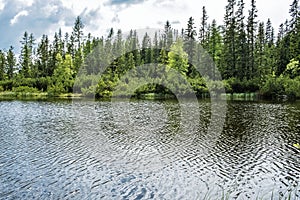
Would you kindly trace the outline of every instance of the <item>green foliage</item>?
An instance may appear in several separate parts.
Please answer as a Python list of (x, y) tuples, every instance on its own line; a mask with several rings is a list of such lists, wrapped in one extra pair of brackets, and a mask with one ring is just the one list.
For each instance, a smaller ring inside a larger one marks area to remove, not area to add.
[[(138, 38), (137, 31), (131, 30), (128, 37), (124, 39), (119, 29), (114, 40), (115, 33), (111, 28), (108, 37), (95, 38), (90, 34), (86, 37), (83, 30), (84, 26), (80, 17), (76, 18), (71, 34), (66, 33), (64, 39), (61, 30), (54, 34), (54, 40), (50, 41), (47, 35), (43, 35), (40, 42), (36, 45), (33, 35), (25, 32), (21, 41), (21, 52), (17, 63), (12, 46), (8, 51), (0, 50), (0, 91), (35, 91), (47, 92), (51, 95), (58, 95), (64, 93), (80, 93), (86, 96), (111, 97), (117, 85), (121, 88), (121, 96), (133, 95), (127, 93), (131, 87), (140, 83), (138, 77), (143, 77), (151, 83), (140, 87), (135, 91), (134, 95), (144, 95), (148, 93), (173, 95), (189, 95), (188, 83), (198, 96), (203, 96), (209, 93), (209, 89), (215, 93), (219, 93), (224, 86), (227, 93), (255, 93), (259, 91), (264, 97), (273, 98), (279, 95), (287, 95), (294, 98), (300, 98), (300, 60), (300, 25), (298, 5), (298, 0), (294, 0), (290, 8), (291, 20), (280, 26), (277, 41), (275, 40), (274, 29), (269, 18), (265, 26), (263, 22), (257, 23), (257, 12), (255, 0), (251, 0), (251, 5), (248, 16), (244, 15), (245, 4), (243, 0), (228, 0), (224, 21), (224, 25), (218, 25), (214, 19), (210, 25), (205, 7), (202, 8), (202, 15), (199, 30), (195, 26), (194, 17), (189, 17), (186, 29), (182, 29), (181, 35), (171, 27), (171, 23), (167, 21), (164, 27), (164, 32), (155, 34), (154, 40), (146, 33), (143, 38)], [(137, 67), (149, 63), (157, 63), (156, 69), (142, 70)], [(215, 81), (217, 73), (217, 67), (225, 81)], [(129, 71), (133, 77), (119, 82)], [(172, 85), (167, 88), (163, 86), (167, 81)], [(196, 70), (197, 66), (201, 68), (202, 75)], [(152, 84), (153, 78), (148, 78), (154, 75), (156, 82)], [(174, 69), (178, 74), (170, 73)], [(200, 31), (197, 39), (196, 30)], [(191, 63), (197, 63), (194, 67)], [(212, 60), (216, 66), (212, 65)]]
[(226, 92), (231, 93), (236, 93), (255, 92), (259, 91), (259, 80), (255, 79), (245, 80), (247, 79), (242, 80), (242, 81), (236, 78), (231, 78), (224, 81), (223, 81), (225, 88)]
[(261, 90), (261, 92), (264, 96), (272, 98), (278, 97), (276, 96), (281, 95), (286, 95), (290, 97), (291, 98), (300, 98), (300, 76), (297, 77), (293, 79), (289, 78), (291, 77), (283, 76), (278, 77), (270, 76), (269, 76), (266, 82), (263, 86)]
[(53, 82), (51, 78), (52, 77), (46, 76), (48, 77), (42, 77), (35, 79), (35, 87), (41, 91), (46, 92), (48, 88), (48, 86), (52, 85), (53, 83)]
[(54, 71), (54, 73), (52, 77), (54, 85), (50, 86), (50, 93), (54, 93), (55, 94), (72, 92), (73, 85), (74, 83), (74, 79), (73, 77), (74, 73), (72, 57), (68, 54), (65, 55), (65, 59), (64, 61), (60, 54), (57, 54), (56, 58), (57, 60), (57, 67)]
[(117, 83), (117, 77), (111, 77), (110, 74), (103, 74), (98, 82), (96, 89), (96, 97), (108, 98), (112, 96), (113, 92), (114, 89)]
[(15, 87), (11, 90), (14, 92), (19, 93), (39, 93), (39, 90), (37, 88), (25, 86), (20, 86), (19, 87)]
[(266, 82), (261, 89), (261, 93), (268, 98), (275, 98), (277, 94), (278, 95), (283, 95), (284, 93), (284, 82), (283, 77), (277, 77), (272, 75), (267, 78)]
[(183, 41), (179, 39), (171, 47), (171, 49), (169, 53), (168, 54), (168, 67), (169, 67), (176, 70), (182, 74), (182, 75), (186, 75), (186, 74), (188, 71), (188, 55), (183, 49)]
[(25, 78), (21, 76), (16, 77), (14, 80), (13, 78), (12, 87), (26, 86), (30, 87), (34, 87), (38, 84), (36, 84), (36, 79), (32, 78)]
[(188, 81), (191, 85), (191, 86), (196, 93), (196, 95), (200, 97), (201, 96), (203, 95), (201, 94), (207, 94), (209, 92), (205, 82), (202, 77), (198, 77), (200, 78), (188, 79)]
[(286, 78), (284, 82), (285, 94), (292, 98), (300, 98), (300, 76), (299, 76), (294, 79)]
[(6, 58), (5, 54), (0, 49), (0, 81), (3, 80), (4, 80), (5, 76), (5, 72)]
[(54, 85), (48, 86), (48, 89), (47, 90), (49, 94), (49, 96), (57, 96), (61, 94), (66, 93), (66, 91), (63, 84), (60, 82), (59, 82)]
[(4, 90), (5, 91), (10, 91), (12, 89), (13, 85), (13, 80), (6, 80), (4, 81), (0, 81), (0, 85)]
[(287, 66), (285, 72), (284, 70), (284, 75), (286, 75), (290, 77), (290, 78), (294, 78), (298, 76), (300, 76), (300, 68), (299, 61), (294, 59), (293, 58)]

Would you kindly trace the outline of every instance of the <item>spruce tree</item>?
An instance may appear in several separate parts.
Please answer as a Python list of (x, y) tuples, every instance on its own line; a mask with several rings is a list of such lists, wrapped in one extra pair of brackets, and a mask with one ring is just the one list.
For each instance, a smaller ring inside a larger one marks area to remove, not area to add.
[(77, 43), (76, 48), (79, 49), (81, 48), (82, 39), (83, 35), (83, 30), (84, 26), (80, 17), (78, 15), (75, 21), (72, 34), (74, 38), (74, 42), (76, 42)]
[(49, 64), (50, 55), (49, 54), (49, 42), (48, 37), (47, 35), (43, 35), (41, 41), (38, 45), (37, 52), (37, 62), (38, 76), (40, 77), (44, 77), (48, 75), (49, 67), (50, 67)]
[(164, 48), (169, 49), (170, 49), (171, 46), (173, 42), (173, 36), (172, 29), (171, 25), (169, 21), (166, 21), (166, 23), (164, 27), (163, 41), (164, 47)]
[(265, 46), (264, 53), (265, 53), (266, 65), (267, 69), (266, 73), (269, 74), (273, 73), (275, 70), (275, 47), (274, 40), (275, 42), (274, 35), (274, 29), (272, 26), (271, 20), (269, 18), (266, 25), (265, 38)]
[(236, 13), (236, 25), (237, 29), (236, 48), (236, 76), (241, 80), (243, 80), (244, 79), (246, 75), (247, 61), (247, 40), (246, 36), (244, 18), (245, 18), (244, 13), (244, 8), (245, 4), (243, 0), (240, 0), (238, 3), (238, 9)]
[(250, 79), (254, 76), (256, 72), (255, 59), (254, 55), (255, 53), (255, 42), (256, 38), (257, 22), (256, 20), (257, 16), (256, 0), (251, 0), (251, 9), (249, 10), (249, 14), (247, 24), (247, 33), (248, 57), (248, 68), (247, 70), (249, 74), (248, 74), (247, 78)]
[(199, 38), (198, 36), (201, 45), (202, 45), (203, 48), (206, 48), (207, 46), (207, 39), (208, 25), (208, 21), (207, 23), (208, 17), (207, 12), (205, 6), (203, 6), (202, 9), (202, 15), (201, 20), (199, 34)]
[[(222, 39), (220, 31), (218, 26), (217, 25), (216, 20), (214, 20), (212, 21), (210, 37), (208, 41), (209, 47), (208, 52), (211, 56), (214, 62), (216, 67), (220, 67), (221, 63), (222, 48)], [(214, 81), (215, 79), (216, 69), (214, 68), (211, 69), (212, 76), (211, 76)]]
[(33, 47), (35, 39), (34, 40), (33, 34), (28, 35), (28, 34), (26, 31), (23, 36), (23, 41), (22, 39), (21, 44), (23, 45), (21, 48), (20, 61), (21, 69), (20, 71), (24, 78), (29, 78), (31, 74), (32, 60), (33, 51)]
[(255, 74), (259, 79), (263, 79), (267, 72), (265, 60), (266, 60), (265, 57), (265, 36), (264, 23), (260, 21), (259, 25), (257, 37), (255, 47), (255, 66), (257, 66), (258, 72), (259, 73)]
[(188, 54), (188, 58), (189, 64), (187, 76), (192, 76), (196, 73), (195, 72), (191, 63), (193, 62), (196, 51), (196, 32), (194, 24), (194, 20), (193, 17), (190, 17), (188, 21), (187, 28), (185, 29), (184, 44), (184, 49), (187, 54)]
[(15, 55), (13, 49), (13, 48), (14, 47), (10, 46), (9, 50), (8, 50), (6, 58), (7, 62), (7, 67), (6, 72), (7, 70), (7, 76), (9, 80), (13, 79), (14, 72), (16, 64), (16, 60)]
[(291, 6), (290, 11), (291, 18), (290, 23), (290, 54), (291, 52), (290, 58), (293, 59), (300, 60), (300, 15), (299, 0), (294, 0)]
[(223, 73), (223, 78), (228, 79), (235, 76), (236, 74), (236, 28), (235, 7), (236, 1), (234, 0), (228, 0), (228, 3), (226, 7), (226, 13), (224, 19), (224, 38), (223, 61), (224, 63), (221, 70)]
[(5, 78), (5, 74), (6, 58), (5, 54), (1, 49), (0, 51), (0, 81), (4, 80)]

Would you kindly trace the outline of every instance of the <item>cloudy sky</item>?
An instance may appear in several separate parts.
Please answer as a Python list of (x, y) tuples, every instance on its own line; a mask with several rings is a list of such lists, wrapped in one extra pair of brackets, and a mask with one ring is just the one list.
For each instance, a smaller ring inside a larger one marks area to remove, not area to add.
[[(197, 27), (200, 22), (202, 6), (206, 6), (209, 18), (209, 21), (216, 19), (218, 24), (222, 24), (225, 12), (226, 0), (51, 0), (47, 1), (43, 0), (0, 0), (0, 49), (8, 49), (10, 45), (16, 46), (17, 50), (24, 31), (34, 34), (35, 38), (39, 39), (42, 34), (48, 34), (52, 38), (55, 32), (60, 28), (65, 32), (70, 32), (74, 23), (76, 16), (81, 16), (84, 23), (86, 32), (90, 32), (95, 36), (101, 36), (106, 34), (108, 30), (112, 27), (116, 29), (121, 28), (124, 32), (131, 29), (150, 28), (162, 28), (165, 21), (169, 20), (174, 28), (185, 28), (188, 17), (193, 16)], [(289, 17), (289, 7), (293, 0), (257, 0), (257, 7), (259, 11), (259, 20), (266, 21), (270, 17), (275, 29)], [(245, 0), (246, 6), (250, 4), (250, 0)]]

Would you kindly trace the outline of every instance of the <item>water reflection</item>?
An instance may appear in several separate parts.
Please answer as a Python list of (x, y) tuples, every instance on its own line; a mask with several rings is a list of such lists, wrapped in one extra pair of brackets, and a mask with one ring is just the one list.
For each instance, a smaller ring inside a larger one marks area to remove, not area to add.
[(68, 101), (38, 102), (4, 101), (0, 103), (0, 199), (66, 199), (70, 198), (79, 199), (181, 199), (198, 199), (228, 196), (235, 199), (256, 198), (287, 197), (291, 195), (292, 199), (299, 198), (300, 162), (300, 151), (291, 146), (300, 141), (300, 103), (277, 104), (267, 103), (230, 102), (223, 131), (213, 142), (206, 140), (215, 136), (206, 134), (211, 114), (209, 101), (199, 101), (200, 120), (198, 124), (187, 124), (194, 134), (191, 140), (188, 133), (180, 135), (180, 111), (178, 103), (173, 101), (131, 101), (130, 109), (131, 124), (118, 124), (112, 112), (110, 102), (85, 101), (72, 102)]

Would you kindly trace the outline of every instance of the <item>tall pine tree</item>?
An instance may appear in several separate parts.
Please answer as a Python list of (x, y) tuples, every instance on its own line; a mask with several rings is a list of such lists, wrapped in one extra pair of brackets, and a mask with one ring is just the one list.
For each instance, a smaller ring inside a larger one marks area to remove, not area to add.
[(257, 70), (255, 64), (255, 42), (256, 38), (257, 22), (256, 20), (257, 16), (256, 0), (251, 0), (251, 9), (249, 10), (249, 14), (247, 24), (247, 33), (248, 57), (248, 69), (247, 67), (248, 74), (247, 78), (249, 79), (253, 78)]
[(228, 3), (226, 7), (226, 13), (224, 19), (224, 41), (223, 60), (224, 64), (222, 65), (221, 72), (223, 73), (223, 77), (226, 79), (236, 76), (236, 24), (235, 11), (235, 7), (236, 1), (234, 0), (228, 0)]

